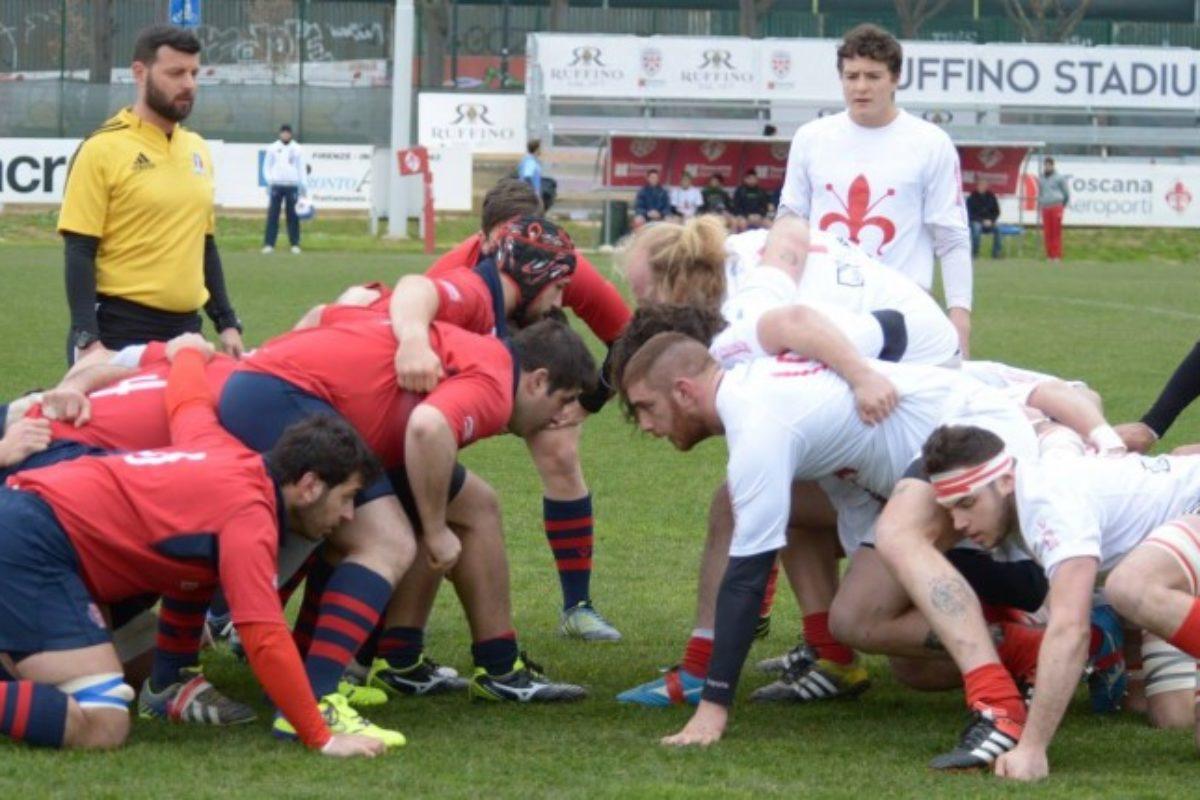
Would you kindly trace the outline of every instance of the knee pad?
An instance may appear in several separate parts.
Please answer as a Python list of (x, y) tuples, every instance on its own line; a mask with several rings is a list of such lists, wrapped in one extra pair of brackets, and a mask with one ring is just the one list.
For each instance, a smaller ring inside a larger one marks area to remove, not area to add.
[(100, 673), (79, 678), (59, 684), (57, 688), (75, 700), (81, 708), (102, 708), (126, 710), (135, 697), (135, 690), (125, 683), (121, 673)]
[(157, 615), (151, 610), (147, 610), (138, 614), (113, 631), (113, 645), (116, 650), (119, 660), (124, 664), (154, 649), (157, 630)]
[(1168, 692), (1184, 690), (1194, 691), (1196, 687), (1197, 661), (1171, 645), (1156, 635), (1146, 632), (1143, 636), (1142, 648), (1143, 664), (1143, 678), (1145, 685), (1145, 695), (1149, 697)]

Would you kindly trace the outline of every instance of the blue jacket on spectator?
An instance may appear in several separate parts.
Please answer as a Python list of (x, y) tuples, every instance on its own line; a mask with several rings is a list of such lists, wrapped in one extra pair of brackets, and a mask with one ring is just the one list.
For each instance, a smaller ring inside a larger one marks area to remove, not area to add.
[(663, 218), (670, 214), (671, 208), (668, 191), (662, 185), (654, 186), (644, 185), (637, 192), (634, 211), (637, 216), (647, 217), (650, 211), (657, 211)]

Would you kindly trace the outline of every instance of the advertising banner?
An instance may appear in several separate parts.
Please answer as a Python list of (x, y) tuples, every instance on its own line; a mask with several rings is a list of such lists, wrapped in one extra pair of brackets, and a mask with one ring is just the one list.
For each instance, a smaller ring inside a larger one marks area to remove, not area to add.
[(526, 100), (524, 95), (512, 94), (446, 93), (426, 92), (418, 96), (418, 143), (430, 148), (461, 147), (478, 154), (516, 155), (525, 154), (527, 141)]
[(980, 181), (986, 181), (990, 190), (997, 195), (1012, 195), (1018, 192), (1022, 166), (1029, 152), (1029, 147), (983, 146), (958, 146), (958, 151), (961, 164), (961, 173), (964, 191), (971, 192)]
[[(767, 100), (840, 106), (842, 94), (836, 67), (836, 39), (747, 39), (732, 37), (658, 37), (534, 34), (536, 59), (530, 69), (540, 77), (540, 90), (549, 97), (601, 97), (643, 99), (710, 99)], [(904, 41), (904, 59), (898, 93), (898, 102), (927, 106), (1033, 106), (1082, 109), (1200, 109), (1200, 51), (1182, 48), (1104, 47), (1015, 44), (987, 44)]]
[[(305, 155), (311, 170), (307, 178), (309, 197), (317, 209), (366, 210), (370, 204), (370, 192), (372, 147), (355, 145), (304, 145)], [(217, 202), (220, 206), (242, 209), (266, 209), (268, 201), (267, 183), (261, 171), (266, 151), (266, 145), (224, 143), (220, 157), (214, 152), (217, 183)]]
[[(1110, 227), (1200, 227), (1200, 164), (1153, 164), (1129, 162), (1105, 162), (1063, 158), (1056, 160), (1056, 170), (1067, 178), (1070, 200), (1063, 216), (1063, 224), (1067, 226)], [(1002, 219), (1015, 222), (1018, 217), (1026, 224), (1041, 224), (1036, 202), (1039, 163), (1034, 159), (1021, 180), (1024, 187), (1019, 215), (1015, 203), (1004, 204)]]

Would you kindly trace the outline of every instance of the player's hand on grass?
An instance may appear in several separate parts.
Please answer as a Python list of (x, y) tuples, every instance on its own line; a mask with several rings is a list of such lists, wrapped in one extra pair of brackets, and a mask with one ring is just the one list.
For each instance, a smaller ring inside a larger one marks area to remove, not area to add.
[(1146, 454), (1158, 441), (1158, 437), (1150, 427), (1141, 422), (1118, 424), (1114, 429), (1129, 451)]
[(428, 393), (434, 389), (444, 374), (442, 363), (430, 346), (427, 336), (404, 336), (396, 350), (395, 363), (398, 384), (405, 390), (422, 393)]
[(90, 401), (86, 394), (76, 389), (68, 388), (56, 388), (43, 394), (41, 404), (43, 416), (48, 419), (63, 422), (73, 422), (76, 429), (89, 422), (91, 415)]
[(1038, 751), (1033, 748), (1026, 748), (1019, 744), (1015, 749), (1000, 756), (995, 763), (995, 774), (1000, 777), (1010, 779), (1024, 781), (1035, 781), (1047, 778), (1049, 771), (1047, 756), (1044, 750)]
[(244, 353), (245, 349), (241, 334), (236, 328), (232, 327), (223, 330), (219, 333), (220, 345), (222, 352), (236, 359), (240, 359)]
[(708, 746), (721, 740), (728, 718), (728, 711), (724, 706), (702, 700), (694, 714), (682, 730), (674, 735), (665, 737), (660, 740), (661, 745), (678, 747), (689, 746)]
[(0, 466), (6, 467), (18, 463), (33, 454), (44, 450), (51, 443), (51, 428), (49, 420), (22, 418), (13, 423), (0, 440)]
[(335, 734), (320, 751), (321, 755), (338, 758), (363, 757), (373, 758), (385, 752), (386, 746), (382, 741), (369, 737), (351, 734)]
[(863, 422), (869, 425), (879, 424), (894, 410), (899, 401), (899, 393), (893, 383), (887, 378), (874, 370), (868, 369), (855, 379), (851, 387), (854, 392), (858, 413)]
[(213, 345), (198, 333), (187, 333), (178, 336), (168, 341), (165, 350), (166, 357), (173, 362), (179, 353), (184, 350), (193, 350), (202, 354), (207, 362), (215, 352)]
[(438, 530), (427, 532), (424, 537), (424, 543), (431, 568), (439, 572), (446, 572), (453, 568), (461, 553), (461, 540), (447, 527), (443, 526)]

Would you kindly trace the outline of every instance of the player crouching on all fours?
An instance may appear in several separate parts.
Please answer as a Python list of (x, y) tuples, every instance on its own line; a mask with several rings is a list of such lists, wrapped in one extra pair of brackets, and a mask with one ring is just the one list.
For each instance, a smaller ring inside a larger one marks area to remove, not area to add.
[(282, 527), (318, 541), (353, 514), (353, 494), (379, 471), (375, 460), (349, 425), (325, 418), (310, 419), (293, 426), (262, 458), (238, 444), (218, 425), (204, 377), (203, 356), (186, 349), (177, 355), (167, 394), (173, 448), (82, 459), (12, 476), (0, 496), (0, 645), (18, 679), (0, 683), (0, 730), (11, 738), (50, 747), (112, 748), (123, 744), (129, 730), (128, 704), (134, 692), (125, 682), (101, 606), (146, 594), (167, 594), (190, 600), (205, 600), (219, 584), (225, 589), (250, 662), (263, 687), (305, 745), (331, 756), (378, 755), (386, 745), (345, 724), (340, 734), (332, 734), (326, 718), (350, 719), (354, 714), (339, 695), (314, 700), (286, 624), (275, 587), (276, 553)]
[[(936, 429), (923, 449), (938, 503), (950, 512), (956, 532), (984, 547), (994, 547), (1010, 537), (1019, 537), (1050, 576), (1049, 623), (1038, 646), (1038, 682), (1024, 731), (1013, 730), (1016, 747), (996, 760), (997, 775), (1030, 781), (1048, 775), (1047, 748), (1070, 701), (1084, 664), (1089, 642), (1088, 618), (1097, 575), (1107, 573), (1105, 592), (1114, 609), (1127, 620), (1160, 637), (1193, 658), (1200, 656), (1200, 517), (1195, 513), (1200, 493), (1200, 456), (1175, 456), (1029, 461), (1011, 456), (997, 436), (974, 426), (955, 426)], [(951, 757), (957, 767), (984, 766), (993, 759), (988, 737), (966, 737)], [(960, 636), (962, 632), (952, 625), (944, 627), (947, 635)]]

